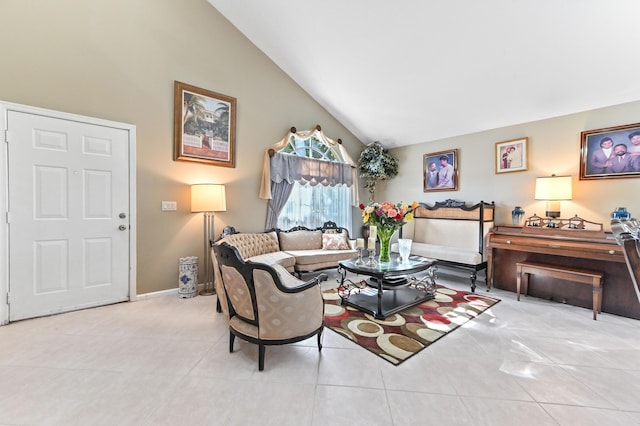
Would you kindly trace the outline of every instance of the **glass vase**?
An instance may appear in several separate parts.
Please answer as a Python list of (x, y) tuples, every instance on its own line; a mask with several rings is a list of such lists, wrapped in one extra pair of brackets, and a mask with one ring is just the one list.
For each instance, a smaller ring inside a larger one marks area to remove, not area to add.
[(397, 229), (393, 227), (388, 228), (384, 228), (379, 225), (377, 229), (377, 234), (380, 241), (379, 262), (390, 262), (390, 241), (392, 236)]

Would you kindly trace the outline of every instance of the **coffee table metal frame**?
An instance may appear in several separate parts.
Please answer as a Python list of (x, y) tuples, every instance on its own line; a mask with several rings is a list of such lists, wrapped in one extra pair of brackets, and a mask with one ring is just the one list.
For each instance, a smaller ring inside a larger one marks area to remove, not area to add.
[[(341, 278), (338, 291), (343, 302), (373, 316), (377, 319), (383, 319), (402, 310), (434, 298), (436, 290), (435, 275), (437, 260), (418, 256), (410, 256), (407, 261), (400, 262), (398, 254), (391, 254), (391, 262), (382, 262), (372, 266), (362, 265), (357, 265), (358, 257), (338, 262), (338, 272)], [(374, 294), (363, 290), (366, 285), (365, 281), (357, 282), (346, 279), (347, 272), (363, 275), (375, 278), (374, 283), (377, 289)], [(408, 276), (405, 284), (396, 285), (393, 279), (402, 276)], [(419, 279), (411, 274), (427, 271), (426, 276)]]

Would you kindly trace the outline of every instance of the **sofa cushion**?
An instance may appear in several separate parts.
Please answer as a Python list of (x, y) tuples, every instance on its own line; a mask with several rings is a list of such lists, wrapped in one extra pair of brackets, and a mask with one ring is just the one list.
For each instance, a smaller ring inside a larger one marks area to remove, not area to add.
[(327, 250), (348, 250), (351, 248), (348, 241), (346, 233), (324, 233), (322, 236), (322, 249)]
[(420, 242), (430, 244), (466, 249), (474, 251), (478, 251), (478, 240), (479, 224), (475, 221), (448, 219), (418, 219), (415, 220), (413, 237), (408, 236), (405, 238), (411, 238), (415, 242)]
[(292, 255), (288, 253), (281, 251), (276, 251), (278, 252), (267, 253), (251, 257), (247, 259), (253, 262), (262, 263), (269, 265), (279, 265), (285, 268), (290, 272), (294, 271), (294, 266), (296, 262), (296, 258)]
[[(482, 255), (476, 251), (472, 250), (447, 246), (419, 243), (413, 241), (411, 248), (411, 254), (440, 260), (472, 265), (476, 265), (482, 263)], [(398, 244), (394, 243), (391, 247), (391, 251), (398, 252)]]
[[(309, 270), (309, 265), (316, 265), (320, 263), (337, 266), (336, 265), (338, 261), (345, 260), (357, 256), (357, 250), (330, 250), (319, 249), (315, 250), (292, 250), (286, 252), (296, 257), (296, 270)], [(319, 269), (323, 267), (317, 267), (317, 266), (313, 269)]]
[(279, 233), (280, 245), (280, 249), (284, 251), (299, 250), (307, 250), (322, 249), (322, 230), (316, 230), (312, 231), (308, 230), (298, 230), (300, 231), (282, 232)]

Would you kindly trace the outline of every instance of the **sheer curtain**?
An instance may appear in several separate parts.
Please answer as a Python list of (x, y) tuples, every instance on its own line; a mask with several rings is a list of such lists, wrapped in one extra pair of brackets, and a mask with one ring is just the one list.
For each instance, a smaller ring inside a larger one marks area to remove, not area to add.
[(299, 201), (295, 203), (285, 203), (284, 208), (277, 218), (277, 226), (281, 229), (288, 229), (294, 226), (302, 225), (311, 228), (321, 227), (326, 222), (330, 220), (336, 222), (336, 224), (351, 231), (351, 216), (350, 199), (351, 195), (350, 188), (344, 185), (328, 186), (319, 185), (315, 186), (308, 184), (303, 185), (295, 183), (289, 199)]
[[(276, 152), (270, 159), (271, 198), (268, 203), (266, 223), (266, 230), (275, 227), (287, 229), (293, 226), (302, 225), (312, 228), (322, 226), (326, 221), (331, 220), (349, 229), (351, 224), (351, 191), (349, 187), (353, 185), (353, 175), (351, 165), (344, 163), (327, 161)], [(287, 203), (288, 199), (296, 200), (296, 203)], [(286, 205), (286, 211), (282, 210)]]

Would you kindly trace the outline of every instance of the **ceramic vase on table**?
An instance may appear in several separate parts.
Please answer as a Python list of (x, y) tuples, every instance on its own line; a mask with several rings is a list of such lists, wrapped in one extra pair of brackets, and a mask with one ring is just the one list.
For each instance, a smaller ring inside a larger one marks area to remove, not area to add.
[(512, 214), (512, 221), (513, 225), (518, 225), (523, 218), (525, 214), (525, 211), (519, 206), (517, 206), (513, 209)]
[(629, 219), (630, 217), (631, 216), (626, 207), (617, 207), (616, 210), (611, 213), (611, 219)]

